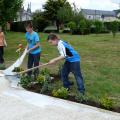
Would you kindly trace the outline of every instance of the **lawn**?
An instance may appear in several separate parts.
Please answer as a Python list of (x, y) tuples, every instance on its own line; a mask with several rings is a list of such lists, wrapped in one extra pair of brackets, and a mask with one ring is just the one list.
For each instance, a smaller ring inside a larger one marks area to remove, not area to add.
[[(114, 39), (111, 34), (107, 34), (95, 35), (96, 34), (91, 35), (87, 35), (83, 36), (75, 35), (60, 34), (59, 36), (63, 39), (71, 44), (79, 53), (81, 57), (81, 67), (83, 74), (85, 82), (86, 91), (86, 95), (88, 95), (90, 99), (98, 102), (100, 98), (104, 98), (106, 96), (113, 100), (114, 104), (114, 106), (119, 106), (120, 108), (120, 34), (117, 35)], [(15, 51), (16, 51), (18, 44), (21, 43), (25, 46), (26, 44), (24, 36), (24, 33), (21, 33), (9, 32), (6, 34), (6, 38), (8, 45), (8, 46), (5, 50), (5, 56), (6, 64), (9, 65), (15, 61), (17, 59), (18, 55)], [(48, 62), (51, 59), (59, 55), (57, 49), (54, 47), (48, 46), (50, 45), (46, 42), (47, 34), (41, 33), (40, 33), (41, 39), (42, 51), (41, 62), (46, 63), (44, 62)], [(51, 66), (50, 67), (51, 73), (58, 73), (59, 65), (63, 63), (61, 62), (55, 65)], [(77, 89), (76, 85), (74, 86), (73, 86), (71, 90), (71, 94), (76, 94), (76, 89)], [(54, 86), (60, 88), (58, 87), (62, 86), (61, 81), (58, 81)], [(69, 78), (73, 81), (75, 81), (73, 76), (71, 74)], [(26, 65), (26, 61), (25, 59), (24, 66)]]

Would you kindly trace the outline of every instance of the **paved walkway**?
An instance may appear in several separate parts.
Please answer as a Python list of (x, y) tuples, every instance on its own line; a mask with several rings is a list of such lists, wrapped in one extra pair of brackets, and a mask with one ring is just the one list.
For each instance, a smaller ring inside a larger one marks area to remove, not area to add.
[(12, 88), (6, 77), (0, 77), (0, 120), (120, 120), (120, 114), (118, 113), (111, 112), (96, 108), (85, 105), (75, 103), (67, 101), (54, 98), (47, 96), (41, 95), (23, 90), (24, 89), (20, 89)]

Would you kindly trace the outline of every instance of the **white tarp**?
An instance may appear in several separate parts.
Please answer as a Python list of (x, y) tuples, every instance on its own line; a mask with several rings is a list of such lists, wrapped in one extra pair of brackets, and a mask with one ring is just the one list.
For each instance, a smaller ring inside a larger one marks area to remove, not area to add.
[(16, 67), (20, 67), (20, 66), (22, 63), (27, 53), (27, 49), (25, 49), (21, 57), (17, 59), (17, 61), (9, 67), (1, 72), (5, 73), (3, 74), (10, 76), (15, 74), (16, 73), (12, 72)]

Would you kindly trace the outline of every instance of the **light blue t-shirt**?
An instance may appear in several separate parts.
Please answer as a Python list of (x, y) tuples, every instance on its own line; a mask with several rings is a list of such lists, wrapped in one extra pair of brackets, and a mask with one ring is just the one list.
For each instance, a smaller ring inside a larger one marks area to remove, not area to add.
[[(34, 47), (37, 43), (38, 42), (40, 42), (40, 39), (37, 33), (35, 32), (34, 31), (31, 35), (29, 32), (26, 32), (25, 36), (28, 43), (28, 48), (30, 49)], [(37, 54), (41, 52), (41, 48), (39, 47), (35, 49), (30, 52), (32, 54)]]

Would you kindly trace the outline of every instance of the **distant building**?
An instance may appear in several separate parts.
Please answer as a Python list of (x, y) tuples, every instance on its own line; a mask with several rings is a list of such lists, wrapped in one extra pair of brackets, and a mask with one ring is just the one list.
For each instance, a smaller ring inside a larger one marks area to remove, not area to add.
[(118, 20), (119, 20), (118, 17), (119, 15), (120, 17), (120, 13), (116, 12), (118, 10), (114, 11), (105, 11), (99, 10), (85, 9), (81, 9), (81, 11), (85, 18), (89, 20), (98, 20), (102, 21), (107, 22)]
[(31, 4), (32, 3), (28, 4), (28, 7), (26, 11), (23, 6), (17, 14), (17, 19), (15, 19), (15, 22), (25, 21), (32, 20), (32, 15), (31, 8)]

